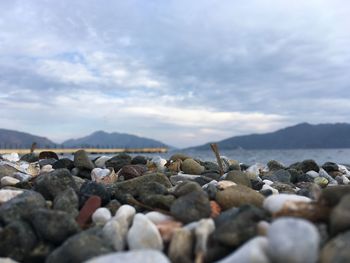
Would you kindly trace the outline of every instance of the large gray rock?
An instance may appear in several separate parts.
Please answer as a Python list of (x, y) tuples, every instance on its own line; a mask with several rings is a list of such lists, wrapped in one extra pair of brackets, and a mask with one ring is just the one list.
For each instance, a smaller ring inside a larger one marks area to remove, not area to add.
[(320, 255), (320, 263), (337, 263), (350, 262), (350, 231), (348, 231), (338, 235), (334, 238), (329, 241), (323, 248)]
[(331, 235), (335, 235), (341, 232), (343, 232), (350, 229), (350, 193), (342, 198), (340, 202), (332, 211), (330, 217), (330, 229)]
[(190, 158), (184, 160), (181, 165), (181, 170), (186, 174), (200, 175), (204, 170), (204, 167), (199, 164), (199, 163), (194, 160)]
[(68, 213), (75, 217), (78, 215), (79, 204), (79, 200), (78, 196), (75, 191), (71, 188), (70, 187), (63, 191), (56, 195), (56, 196), (53, 202), (53, 209), (67, 212)]
[(227, 173), (225, 180), (228, 180), (236, 183), (237, 184), (243, 185), (251, 188), (252, 187), (251, 182), (247, 175), (243, 172), (241, 171), (235, 170)]
[(74, 153), (74, 166), (78, 168), (82, 168), (84, 169), (91, 170), (95, 167), (93, 163), (89, 158), (88, 155), (85, 150), (79, 150)]
[(146, 249), (143, 250), (113, 253), (112, 253), (96, 257), (89, 260), (84, 263), (113, 263), (117, 262), (130, 263), (170, 263), (169, 259), (162, 253), (156, 250)]
[(316, 227), (308, 221), (301, 219), (284, 217), (276, 220), (272, 223), (268, 229), (268, 233), (267, 235), (269, 244), (268, 249), (268, 255), (273, 262), (300, 263), (308, 262), (309, 263), (313, 263), (317, 262), (320, 242), (320, 236)]

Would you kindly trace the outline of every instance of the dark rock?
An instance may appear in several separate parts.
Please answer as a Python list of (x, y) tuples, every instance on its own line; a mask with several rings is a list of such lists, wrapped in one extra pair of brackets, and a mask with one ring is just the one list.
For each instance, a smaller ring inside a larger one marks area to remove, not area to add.
[(275, 160), (271, 160), (267, 163), (267, 167), (268, 167), (270, 171), (276, 171), (287, 168), (282, 164), (279, 162)]
[(216, 226), (217, 227), (225, 223), (234, 219), (241, 210), (240, 209), (236, 207), (233, 207), (225, 211), (223, 211), (220, 215), (215, 218), (214, 217), (214, 221)]
[(265, 197), (267, 197), (273, 194), (272, 190), (270, 189), (266, 189), (264, 190), (260, 190), (259, 193), (263, 195)]
[(296, 192), (294, 187), (290, 184), (277, 182), (275, 182), (270, 186), (279, 191), (279, 193), (284, 193), (295, 194), (295, 192)]
[(67, 189), (59, 193), (55, 198), (53, 202), (53, 209), (58, 210), (64, 211), (70, 214), (75, 218), (78, 214), (79, 204), (79, 200), (78, 196), (75, 191), (71, 188), (67, 188)]
[(250, 166), (251, 165), (243, 164), (244, 163), (240, 164), (241, 171), (246, 171)]
[(302, 183), (297, 183), (295, 186), (301, 189), (296, 193), (299, 195), (305, 196), (310, 198), (314, 200), (317, 200), (321, 191), (321, 189), (317, 184), (309, 182), (300, 182)]
[(297, 178), (297, 182), (313, 182), (314, 180), (315, 179), (311, 176), (307, 174), (303, 173), (304, 174), (300, 174)]
[(301, 164), (301, 170), (305, 173), (307, 173), (309, 171), (314, 171), (319, 172), (319, 167), (315, 161), (313, 160), (304, 160)]
[(204, 170), (211, 171), (219, 173), (220, 170), (218, 165), (216, 163), (207, 161), (205, 162), (201, 162), (200, 164), (206, 169)]
[(39, 164), (41, 168), (42, 167), (46, 165), (51, 165), (51, 166), (55, 163), (56, 163), (57, 160), (55, 159), (43, 159), (39, 160)]
[(263, 188), (264, 182), (256, 180), (252, 180), (251, 182), (252, 188), (253, 190), (257, 190), (257, 191), (261, 190), (262, 186)]
[(35, 178), (34, 183), (34, 190), (42, 194), (46, 198), (44, 199), (52, 200), (61, 192), (67, 190), (65, 189), (71, 188), (77, 191), (77, 186), (69, 170), (65, 169), (58, 169), (48, 173), (44, 173)]
[(22, 261), (26, 259), (32, 250), (36, 245), (38, 241), (34, 231), (29, 224), (24, 221), (16, 220), (9, 224), (0, 231), (0, 257), (9, 257), (14, 259), (18, 261)]
[(21, 161), (25, 161), (29, 163), (37, 162), (39, 159), (37, 154), (33, 153), (29, 153), (24, 155), (20, 158)]
[(193, 181), (197, 183), (201, 186), (202, 186), (212, 181), (213, 179), (202, 175), (200, 176), (199, 176), (195, 178), (194, 179)]
[(27, 258), (27, 260), (25, 261), (32, 262), (37, 262), (37, 263), (41, 262), (45, 262), (46, 257), (55, 249), (55, 246), (53, 244), (46, 242), (41, 241), (34, 247)]
[(194, 160), (190, 158), (184, 160), (181, 165), (181, 170), (186, 174), (200, 175), (204, 170), (204, 167), (199, 164), (199, 163)]
[(46, 259), (46, 263), (62, 263), (83, 262), (91, 258), (104, 254), (109, 253), (114, 251), (107, 242), (103, 238), (100, 229), (90, 229), (80, 233), (73, 236), (69, 238), (59, 247), (52, 252)]
[(231, 171), (227, 173), (225, 180), (228, 180), (236, 183), (237, 184), (246, 186), (251, 188), (252, 187), (250, 179), (248, 178), (244, 172), (240, 171)]
[(241, 168), (239, 162), (235, 161), (232, 163), (230, 163), (229, 167), (229, 171), (241, 171)]
[(350, 231), (348, 231), (338, 235), (334, 238), (329, 241), (323, 248), (321, 251), (319, 262), (322, 263), (335, 263), (350, 262)]
[(155, 194), (153, 195), (149, 195), (143, 198), (142, 201), (144, 204), (150, 207), (154, 208), (158, 208), (162, 209), (169, 210), (171, 206), (175, 200), (175, 197), (172, 195), (165, 195)]
[(19, 171), (14, 168), (8, 165), (0, 165), (0, 180), (3, 177), (8, 176), (12, 177), (14, 173), (18, 172)]
[(128, 155), (124, 153), (122, 153), (118, 155), (113, 157), (110, 159), (105, 163), (106, 167), (113, 167), (114, 171), (117, 172), (124, 166), (127, 165), (131, 164), (131, 156)]
[(112, 215), (113, 216), (114, 216), (119, 208), (120, 208), (121, 204), (118, 200), (114, 199), (110, 201), (105, 207), (110, 210), (110, 211)]
[(156, 173), (152, 174), (146, 174), (140, 177), (139, 177), (122, 182), (117, 182), (110, 186), (111, 193), (113, 197), (116, 197), (120, 202), (125, 194), (129, 194), (133, 196), (138, 196), (142, 189), (144, 185), (150, 182), (155, 182), (160, 184), (168, 188), (172, 186), (169, 180), (164, 174), (160, 173)]
[(207, 194), (203, 191), (196, 191), (189, 194), (180, 197), (174, 201), (170, 209), (172, 215), (177, 219), (185, 223), (189, 223), (191, 222), (200, 220), (200, 219), (209, 217), (211, 213), (211, 209), (209, 200)]
[(91, 170), (84, 168), (74, 168), (72, 171), (73, 174), (73, 170), (76, 169), (77, 169), (77, 174), (75, 175), (81, 178), (90, 180), (92, 179), (91, 176)]
[(38, 208), (42, 208), (46, 206), (45, 200), (41, 194), (33, 191), (23, 191), (25, 192), (4, 203), (0, 207), (0, 222), (7, 224), (17, 220), (29, 218), (28, 217), (31, 211)]
[(131, 160), (131, 164), (134, 165), (138, 164), (145, 165), (147, 164), (147, 159), (143, 156), (136, 156)]
[(189, 158), (191, 158), (191, 157), (185, 154), (180, 153), (176, 153), (174, 154), (168, 159), (174, 161), (178, 160), (182, 160), (183, 161)]
[(262, 177), (263, 181), (264, 180), (266, 179), (274, 182), (289, 183), (290, 183), (291, 179), (291, 177), (290, 173), (286, 170), (284, 170), (283, 169), (275, 172), (271, 175), (267, 176), (267, 175)]
[(339, 171), (339, 167), (336, 163), (332, 162), (327, 162), (323, 164), (322, 167), (325, 171), (329, 173), (331, 172), (335, 172)]
[(71, 160), (67, 158), (63, 158), (58, 160), (52, 165), (53, 169), (60, 169), (65, 168), (69, 170), (72, 170), (74, 167), (74, 162)]
[(333, 236), (341, 232), (346, 232), (344, 231), (350, 230), (350, 194), (343, 196), (340, 202), (335, 207), (332, 211), (330, 215), (330, 232)]
[(255, 191), (248, 187), (241, 185), (237, 185), (225, 189), (222, 191), (217, 192), (216, 196), (216, 200), (220, 206), (224, 210), (228, 209), (232, 207), (239, 207), (246, 204), (249, 204), (261, 207), (264, 199), (264, 196)]
[(147, 170), (146, 166), (142, 165), (125, 165), (120, 169), (118, 173), (119, 177), (123, 177), (125, 181), (126, 180), (127, 180), (138, 177), (143, 175)]
[(93, 214), (97, 209), (101, 207), (101, 198), (98, 196), (94, 195), (89, 197), (80, 211), (78, 216), (76, 219), (76, 220), (80, 227), (84, 228), (91, 220), (91, 218)]
[(298, 182), (299, 172), (295, 169), (287, 169), (287, 170), (290, 174), (291, 175), (290, 180), (293, 184), (294, 183)]
[(214, 200), (217, 192), (218, 192), (218, 190), (216, 184), (212, 184), (210, 183), (206, 185), (203, 189), (208, 195), (211, 200)]
[(244, 206), (240, 208), (238, 213), (230, 220), (225, 222), (217, 227), (213, 234), (214, 239), (226, 246), (237, 247), (245, 242), (251, 238), (257, 235), (257, 228), (256, 226), (259, 221), (268, 219), (268, 214), (265, 210), (252, 206)]
[(141, 200), (145, 196), (156, 194), (164, 195), (168, 193), (168, 191), (166, 187), (162, 184), (158, 183), (159, 182), (149, 181), (151, 182), (146, 182), (145, 184), (140, 186), (139, 192), (138, 195), (139, 195)]
[(196, 191), (201, 191), (202, 189), (200, 185), (198, 183), (194, 182), (185, 181), (183, 182), (182, 182), (176, 186), (172, 194), (178, 197), (189, 194), (190, 193)]
[(58, 160), (59, 158), (55, 152), (51, 151), (42, 151), (41, 153), (40, 151), (39, 157), (40, 161), (42, 159), (54, 159)]
[(219, 181), (221, 177), (222, 176), (218, 173), (220, 172), (209, 170), (205, 170), (201, 175), (207, 178), (209, 178), (213, 180)]
[(75, 167), (79, 168), (83, 168), (91, 171), (95, 167), (93, 163), (89, 158), (88, 155), (85, 150), (79, 150), (74, 153), (74, 163)]
[(321, 195), (319, 199), (319, 202), (325, 205), (332, 207), (336, 206), (344, 196), (350, 194), (350, 185), (341, 185), (337, 186), (327, 187), (323, 189)]
[(79, 199), (80, 207), (83, 206), (87, 199), (91, 196), (96, 195), (100, 197), (102, 201), (102, 205), (104, 206), (105, 205), (111, 200), (111, 196), (109, 190), (102, 184), (97, 183), (92, 181), (86, 181), (81, 187), (79, 191)]
[(45, 209), (41, 208), (42, 209), (37, 209), (31, 212), (30, 221), (34, 228), (36, 232), (43, 240), (47, 240), (53, 243), (58, 245), (62, 243), (66, 239), (70, 236), (76, 234), (80, 229), (74, 218), (69, 214), (65, 212), (61, 211)]

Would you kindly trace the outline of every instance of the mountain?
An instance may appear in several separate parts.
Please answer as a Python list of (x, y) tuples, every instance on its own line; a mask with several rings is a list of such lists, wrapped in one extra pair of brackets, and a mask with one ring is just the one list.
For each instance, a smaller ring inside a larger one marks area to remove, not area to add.
[[(350, 124), (344, 123), (311, 125), (307, 123), (302, 123), (297, 125), (278, 130), (274, 132), (262, 134), (255, 134), (233, 137), (217, 142), (219, 149), (235, 149), (239, 148), (248, 149), (310, 149), (333, 148), (350, 148)], [(192, 147), (189, 149), (200, 150), (206, 150), (210, 149), (210, 143), (209, 143), (196, 147)]]
[(120, 148), (138, 148), (159, 147), (168, 147), (164, 143), (155, 140), (128, 134), (118, 133), (117, 132), (109, 133), (102, 131), (96, 131), (90, 135), (77, 139), (71, 139), (63, 142), (64, 147), (98, 147), (105, 148), (109, 147)]
[(56, 144), (48, 139), (44, 137), (37, 136), (27, 133), (11, 130), (4, 129), (0, 129), (0, 148), (30, 148), (33, 142), (37, 142), (37, 148), (52, 148), (56, 146)]

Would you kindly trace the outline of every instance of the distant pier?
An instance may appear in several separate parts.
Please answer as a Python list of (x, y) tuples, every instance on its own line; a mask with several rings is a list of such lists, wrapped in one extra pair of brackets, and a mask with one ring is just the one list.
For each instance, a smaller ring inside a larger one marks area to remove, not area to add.
[[(34, 150), (35, 153), (39, 153), (43, 151), (52, 151), (58, 154), (72, 154), (77, 151), (81, 149), (84, 149), (87, 153), (92, 154), (106, 154), (129, 153), (166, 153), (168, 150), (168, 148), (164, 148), (161, 147), (157, 148), (44, 148), (40, 149), (40, 148)], [(21, 155), (25, 154), (30, 153), (30, 149), (0, 149), (0, 154), (8, 154), (16, 152), (17, 153)]]

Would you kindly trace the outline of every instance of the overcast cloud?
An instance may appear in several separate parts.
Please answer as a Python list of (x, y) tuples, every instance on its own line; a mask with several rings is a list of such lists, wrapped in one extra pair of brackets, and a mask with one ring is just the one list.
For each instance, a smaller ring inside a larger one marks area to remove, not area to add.
[(96, 130), (124, 132), (153, 138), (178, 147), (192, 146), (241, 134), (271, 131), (301, 122), (321, 123), (330, 122), (349, 122), (350, 108), (350, 2), (346, 0), (296, 0), (292, 1), (268, 0), (233, 1), (229, 0), (168, 1), (156, 0), (74, 0), (5, 1), (0, 1), (0, 123), (2, 128), (15, 129), (45, 136), (57, 142), (73, 137), (86, 135)]

